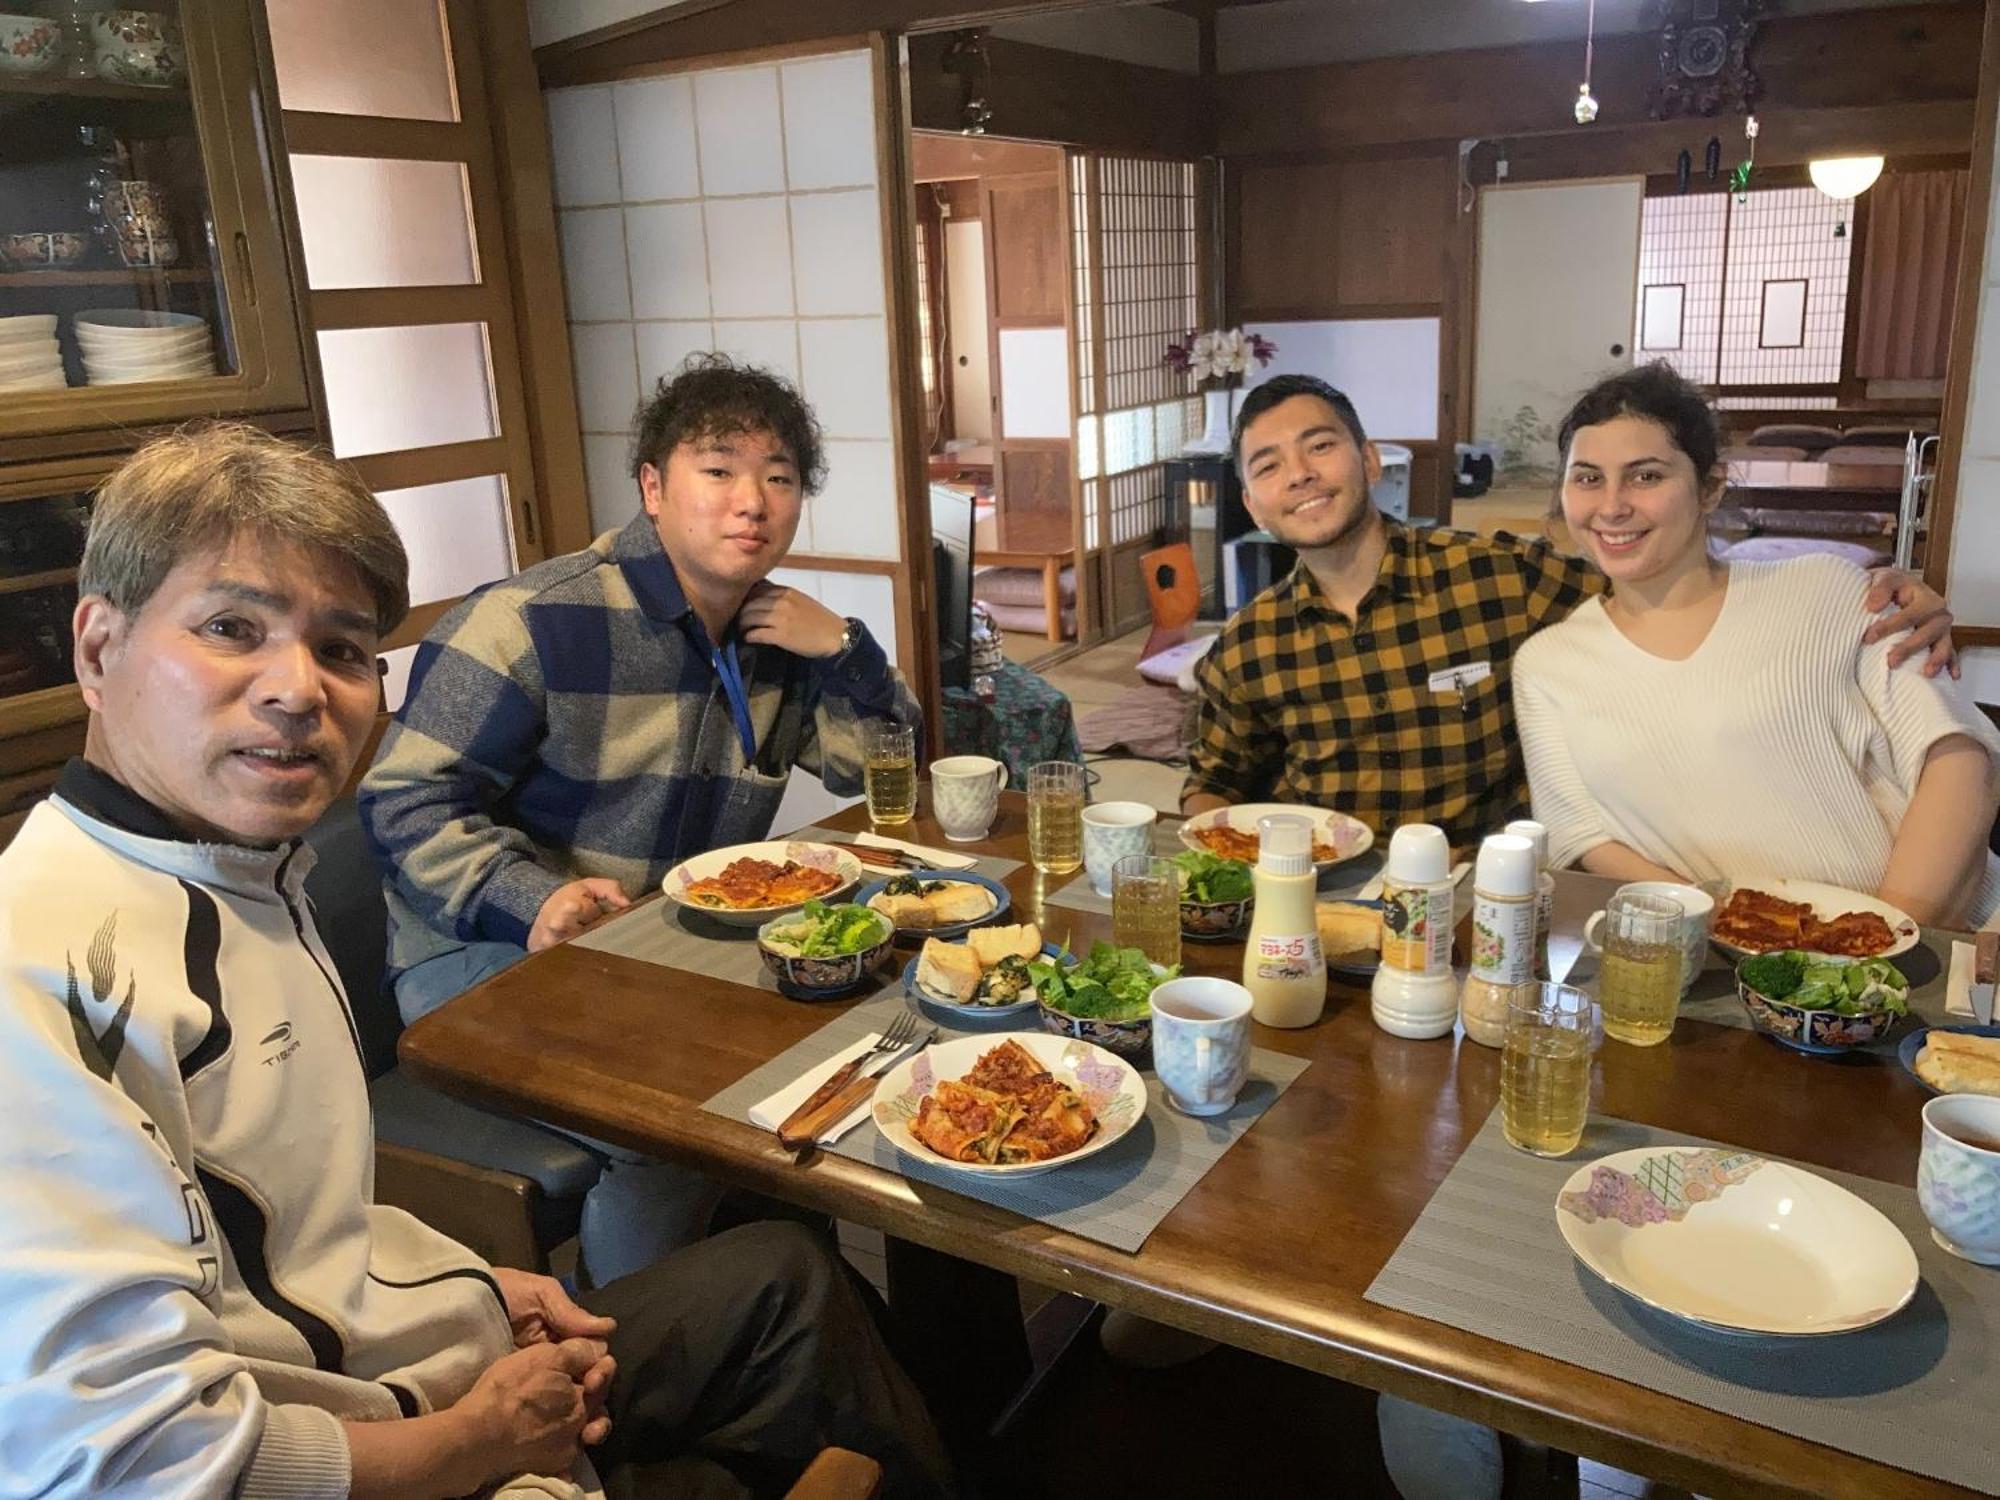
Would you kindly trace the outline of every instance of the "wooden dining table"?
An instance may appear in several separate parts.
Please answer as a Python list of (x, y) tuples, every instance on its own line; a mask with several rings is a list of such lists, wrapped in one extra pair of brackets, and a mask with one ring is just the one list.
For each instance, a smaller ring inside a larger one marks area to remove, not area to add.
[[(1401, 1396), (1707, 1495), (1936, 1496), (1972, 1493), (1365, 1300), (1364, 1294), (1498, 1100), (1499, 1054), (1460, 1038), (1399, 1040), (1373, 1025), (1365, 986), (1335, 978), (1323, 1020), (1299, 1031), (1256, 1028), (1256, 1044), (1310, 1060), (1310, 1066), (1131, 1254), (829, 1152), (798, 1161), (767, 1132), (703, 1110), (702, 1103), (826, 1023), (840, 1006), (792, 1002), (771, 991), (567, 945), (533, 956), (415, 1023), (401, 1038), (403, 1063), (425, 1082), (480, 1103), (570, 1127), (892, 1235), (1340, 1379)], [(1683, 1019), (1668, 1044), (1645, 1049), (1607, 1041), (1598, 1058), (1595, 1107), (1604, 1114), (1905, 1185), (1914, 1184), (1923, 1090), (1892, 1062), (1870, 1057), (1828, 1063), (1784, 1051), (1751, 1031)], [(1070, 876), (1042, 877), (1028, 867), (1024, 801), (1010, 792), (988, 840), (971, 848), (1024, 862), (1007, 882), (1020, 915), (1079, 945), (1109, 934), (1107, 919), (1044, 903)], [(1557, 967), (1565, 970), (1585, 918), (1606, 888), (1589, 876), (1562, 876), (1557, 886)], [(1235, 975), (1240, 944), (1185, 947), (1188, 971)], [(899, 836), (938, 845), (942, 831), (923, 816)], [(851, 831), (868, 826), (859, 807), (824, 822)]]

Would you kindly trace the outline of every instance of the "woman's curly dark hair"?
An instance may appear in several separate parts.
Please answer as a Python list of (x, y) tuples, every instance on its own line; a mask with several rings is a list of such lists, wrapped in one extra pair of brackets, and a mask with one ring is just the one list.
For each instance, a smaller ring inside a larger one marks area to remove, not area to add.
[(642, 466), (650, 463), (664, 471), (669, 454), (683, 442), (769, 430), (792, 455), (804, 494), (816, 494), (825, 477), (821, 430), (810, 408), (790, 383), (767, 370), (742, 364), (719, 352), (691, 354), (671, 377), (663, 377), (637, 414), (629, 467), (636, 482)]

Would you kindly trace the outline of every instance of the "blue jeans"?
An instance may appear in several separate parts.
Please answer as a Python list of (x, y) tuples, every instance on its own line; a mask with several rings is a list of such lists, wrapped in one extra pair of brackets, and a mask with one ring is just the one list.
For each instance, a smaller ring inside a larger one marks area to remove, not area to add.
[[(601, 1175), (585, 1197), (579, 1229), (580, 1271), (589, 1284), (601, 1286), (634, 1273), (705, 1236), (722, 1187), (694, 1169), (659, 1161), (562, 1127), (546, 1126), (577, 1141), (605, 1160)], [(497, 942), (477, 942), (418, 964), (399, 975), (395, 988), (398, 1006), (406, 1025), (527, 956), (523, 947)]]
[(1499, 1433), (1480, 1424), (1384, 1394), (1377, 1399), (1378, 1428), (1385, 1465), (1403, 1500), (1498, 1500), (1502, 1493), (1503, 1459)]

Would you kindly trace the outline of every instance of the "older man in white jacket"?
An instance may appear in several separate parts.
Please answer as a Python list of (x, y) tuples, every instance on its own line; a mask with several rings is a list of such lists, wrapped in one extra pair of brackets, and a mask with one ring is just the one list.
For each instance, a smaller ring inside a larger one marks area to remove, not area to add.
[(492, 1268), (403, 1212), (373, 1204), (371, 1128), (355, 1023), (300, 892), (312, 854), (297, 839), (342, 788), (377, 710), (376, 645), (406, 610), (406, 562), (390, 521), (358, 481), (335, 464), (244, 428), (213, 428), (152, 444), (106, 483), (92, 520), (74, 625), (77, 676), (91, 714), (86, 749), (0, 859), (0, 1496), (291, 1497), (450, 1496), (485, 1490), (594, 1495), (593, 1448), (613, 1494), (759, 1494), (781, 1486), (828, 1442), (873, 1453), (905, 1494), (939, 1493), (946, 1472), (927, 1416), (826, 1252), (797, 1226), (757, 1226), (709, 1242), (600, 1292), (587, 1312), (547, 1278)]

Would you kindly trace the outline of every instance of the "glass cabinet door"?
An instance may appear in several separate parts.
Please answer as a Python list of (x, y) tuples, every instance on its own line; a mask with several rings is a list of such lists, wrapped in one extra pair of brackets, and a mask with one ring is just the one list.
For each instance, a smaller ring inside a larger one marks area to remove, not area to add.
[(90, 492), (85, 490), (0, 499), (0, 726), (10, 730), (77, 716), (73, 693), (52, 692), (73, 685), (71, 619), (77, 600), (76, 574), (89, 515)]
[(144, 8), (111, 8), (96, 0), (9, 0), (0, 16), (0, 436), (167, 420), (201, 412), (279, 410), (308, 404), (276, 184), (266, 175), (262, 137), (266, 75), (247, 6), (214, 0), (149, 0)]

